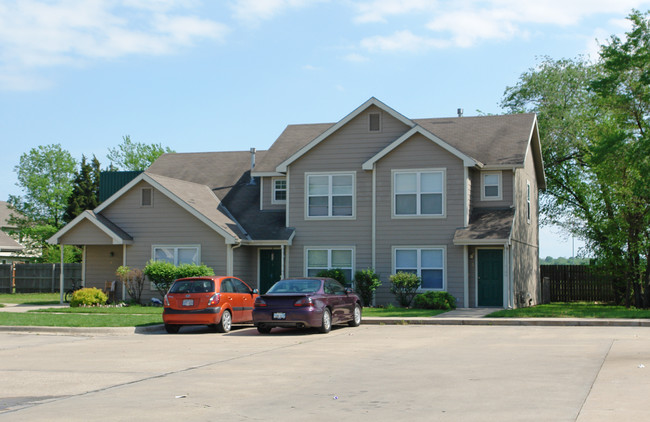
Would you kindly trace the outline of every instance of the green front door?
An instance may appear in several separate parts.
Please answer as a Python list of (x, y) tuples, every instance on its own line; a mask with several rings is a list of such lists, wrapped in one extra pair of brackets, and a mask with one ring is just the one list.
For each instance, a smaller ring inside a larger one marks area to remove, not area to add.
[(478, 306), (494, 306), (503, 307), (503, 251), (499, 249), (478, 249), (477, 254), (478, 260), (477, 264), (478, 280)]
[(266, 293), (273, 284), (281, 278), (281, 250), (277, 249), (260, 249), (260, 293), (262, 294)]

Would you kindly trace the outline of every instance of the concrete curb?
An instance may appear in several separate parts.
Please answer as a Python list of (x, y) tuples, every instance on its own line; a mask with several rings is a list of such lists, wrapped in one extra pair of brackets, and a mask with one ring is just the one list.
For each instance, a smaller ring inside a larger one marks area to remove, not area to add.
[(560, 326), (621, 327), (650, 327), (650, 320), (646, 319), (595, 319), (573, 318), (438, 318), (434, 317), (428, 318), (388, 318), (368, 317), (363, 319), (363, 324), (384, 325), (462, 325), (485, 326)]
[(160, 332), (164, 332), (164, 327), (161, 323), (156, 325), (137, 327), (66, 327), (44, 326), (0, 326), (0, 332), (38, 333), (46, 334), (69, 335), (121, 335), (148, 334)]

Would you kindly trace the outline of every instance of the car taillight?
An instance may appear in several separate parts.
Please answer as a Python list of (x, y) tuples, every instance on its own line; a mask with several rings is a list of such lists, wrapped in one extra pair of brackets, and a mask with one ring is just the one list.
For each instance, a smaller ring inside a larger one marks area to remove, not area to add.
[(294, 304), (294, 306), (299, 307), (314, 307), (314, 304), (311, 298), (309, 297), (304, 297), (302, 298), (297, 300)]
[(164, 298), (164, 306), (170, 306), (170, 303), (167, 295), (165, 295)]
[(254, 306), (257, 307), (266, 307), (267, 305), (265, 301), (260, 297), (259, 296), (255, 299)]
[(210, 298), (207, 306), (214, 306), (218, 304), (220, 300), (220, 294), (218, 293), (214, 293)]

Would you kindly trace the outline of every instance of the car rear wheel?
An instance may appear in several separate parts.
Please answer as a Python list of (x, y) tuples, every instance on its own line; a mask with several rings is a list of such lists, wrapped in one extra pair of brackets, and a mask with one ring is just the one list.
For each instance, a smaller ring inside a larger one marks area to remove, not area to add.
[(322, 320), (322, 324), (319, 328), (319, 332), (322, 333), (329, 333), (331, 329), (332, 324), (331, 319), (331, 315), (330, 310), (326, 308), (323, 312)]
[(179, 332), (180, 326), (180, 325), (169, 324), (165, 324), (165, 329), (167, 333), (171, 334), (175, 334)]
[(260, 334), (269, 334), (271, 331), (271, 327), (265, 326), (257, 326), (257, 329)]
[(352, 320), (347, 324), (352, 327), (357, 327), (361, 324), (362, 314), (361, 308), (359, 304), (355, 304), (355, 306), (353, 314), (353, 320)]
[(227, 333), (231, 330), (232, 322), (232, 317), (230, 311), (226, 310), (225, 309), (222, 315), (221, 320), (218, 325), (217, 323), (216, 329), (218, 332), (223, 333)]

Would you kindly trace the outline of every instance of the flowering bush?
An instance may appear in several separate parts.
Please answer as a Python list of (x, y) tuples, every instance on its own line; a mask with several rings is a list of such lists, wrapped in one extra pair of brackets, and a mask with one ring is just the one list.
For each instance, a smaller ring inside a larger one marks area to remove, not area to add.
[(72, 298), (70, 302), (70, 307), (91, 306), (104, 305), (108, 299), (105, 293), (99, 289), (95, 288), (83, 288), (74, 292)]

